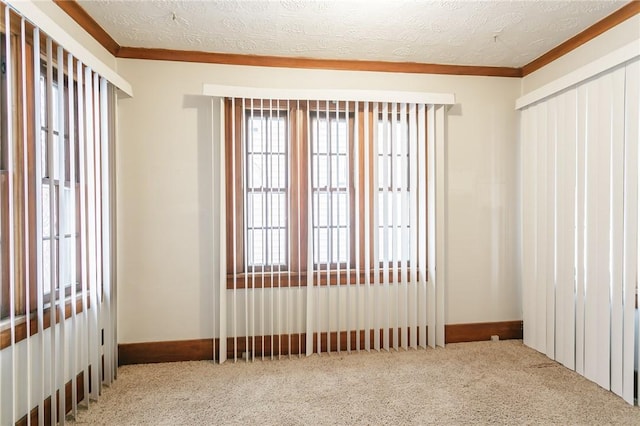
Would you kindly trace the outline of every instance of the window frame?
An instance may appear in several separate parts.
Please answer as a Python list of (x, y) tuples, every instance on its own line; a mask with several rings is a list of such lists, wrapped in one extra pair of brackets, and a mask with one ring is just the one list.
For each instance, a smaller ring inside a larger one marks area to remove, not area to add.
[[(294, 212), (299, 206), (309, 206), (309, 183), (312, 171), (304, 170), (312, 148), (311, 133), (309, 128), (313, 113), (336, 115), (338, 119), (349, 116), (348, 172), (349, 224), (349, 263), (320, 263), (314, 271), (324, 271), (319, 276), (319, 285), (344, 285), (355, 283), (358, 278), (363, 283), (367, 277), (373, 283), (374, 265), (368, 272), (364, 268), (367, 248), (372, 259), (375, 250), (373, 246), (360, 250), (357, 263), (355, 246), (365, 247), (365, 220), (359, 222), (359, 242), (355, 237), (356, 226), (355, 213), (356, 196), (361, 210), (365, 204), (365, 180), (362, 174), (356, 189), (355, 161), (361, 174), (365, 165), (365, 144), (373, 145), (375, 127), (384, 117), (381, 109), (376, 116), (371, 102), (369, 109), (365, 108), (365, 101), (357, 103), (344, 101), (339, 102), (283, 100), (276, 101), (252, 99), (225, 99), (225, 149), (226, 205), (227, 289), (242, 288), (294, 287), (307, 285), (307, 260), (309, 255), (306, 244), (298, 245), (298, 235), (305, 236), (312, 229), (306, 210), (298, 214), (292, 214), (289, 218), (289, 249), (300, 254), (289, 256), (290, 265), (286, 268), (256, 268), (248, 271), (244, 270), (244, 214), (243, 175), (243, 153), (246, 128), (243, 124), (244, 110), (252, 108), (277, 108), (288, 112), (289, 138), (289, 171), (291, 188), (288, 197), (290, 212)], [(369, 167), (369, 195), (378, 190), (378, 182), (374, 182), (373, 167)], [(378, 153), (372, 148), (368, 149), (369, 165), (377, 160)], [(378, 282), (384, 281), (383, 262), (379, 264)], [(369, 197), (369, 209), (372, 219), (374, 214), (374, 197)], [(392, 266), (393, 262), (389, 262), (388, 281), (394, 282)], [(369, 126), (369, 140), (365, 142), (364, 124)], [(374, 221), (370, 219), (370, 236), (375, 232)], [(407, 132), (410, 132), (409, 118), (406, 119)], [(390, 124), (393, 116), (389, 108), (388, 117)], [(397, 120), (401, 119), (401, 112), (397, 110)], [(356, 126), (360, 129), (356, 137)], [(233, 163), (235, 148), (235, 170)], [(236, 236), (234, 250), (234, 232)], [(425, 180), (428, 173), (425, 169)], [(354, 155), (356, 147), (358, 155)]]

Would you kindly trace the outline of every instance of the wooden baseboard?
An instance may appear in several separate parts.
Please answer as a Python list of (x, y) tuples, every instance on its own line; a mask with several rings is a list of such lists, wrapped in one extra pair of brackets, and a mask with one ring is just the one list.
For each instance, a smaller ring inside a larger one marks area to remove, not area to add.
[(473, 323), (469, 324), (450, 324), (445, 326), (445, 339), (446, 343), (452, 343), (481, 341), (490, 340), (492, 335), (497, 335), (501, 340), (516, 339), (522, 339), (523, 335), (523, 321), (505, 321), (503, 322)]
[[(85, 398), (84, 379), (84, 373), (80, 372), (76, 378), (76, 402), (79, 403)], [(65, 415), (71, 412), (72, 408), (72, 381), (68, 381), (65, 386)], [(52, 424), (51, 419), (52, 415), (51, 404), (51, 396), (48, 396), (43, 402), (42, 406), (44, 410), (44, 424)], [(30, 419), (30, 424), (34, 425), (38, 425), (39, 406), (35, 406), (30, 412), (29, 415)], [(25, 426), (29, 423), (27, 420), (27, 416), (26, 414), (14, 424), (17, 426)], [(56, 423), (60, 421), (60, 414), (58, 411), (56, 414)], [(56, 391), (56, 397), (59, 398), (59, 391)]]
[(166, 362), (185, 361), (212, 360), (213, 356), (213, 339), (198, 339), (196, 340), (171, 341), (123, 344), (118, 344), (118, 361), (119, 365)]
[[(240, 337), (236, 339), (227, 338), (227, 358), (233, 358), (235, 354), (239, 358), (246, 352), (252, 353), (256, 356), (262, 356), (300, 354), (306, 353), (307, 341), (306, 333), (288, 335), (270, 336), (250, 338)], [(320, 345), (320, 352), (331, 352), (353, 350), (365, 347), (366, 337), (366, 330), (354, 331), (331, 332), (313, 333), (313, 353), (318, 352), (318, 345)], [(369, 340), (373, 346), (375, 330), (369, 330)], [(407, 332), (406, 341), (408, 345), (412, 344), (410, 332)], [(394, 338), (394, 329), (389, 329), (389, 338), (392, 342)], [(379, 330), (379, 338), (382, 343), (384, 336), (383, 330)], [(399, 334), (399, 345), (405, 344), (403, 336)], [(418, 335), (417, 345), (422, 344)]]
[[(118, 349), (119, 365), (182, 361), (213, 360), (213, 345), (219, 346), (219, 339), (198, 339), (191, 340), (119, 344)], [(274, 336), (257, 336), (253, 338), (227, 338), (227, 357), (232, 359), (234, 355), (240, 359), (245, 351), (260, 356), (299, 354), (306, 354), (306, 333)], [(452, 343), (490, 340), (492, 335), (497, 335), (502, 339), (522, 339), (522, 320), (501, 322), (445, 325), (445, 343)], [(359, 340), (360, 348), (364, 347), (366, 331), (320, 333), (313, 336), (313, 352), (317, 352), (318, 343), (320, 345), (320, 352), (353, 350), (357, 349)], [(369, 330), (369, 338), (372, 345), (374, 341), (374, 330)], [(394, 340), (394, 329), (389, 329), (389, 339)], [(407, 343), (412, 345), (410, 333), (406, 333)], [(403, 336), (399, 335), (399, 345), (404, 343)], [(383, 338), (383, 330), (379, 330), (381, 342)], [(418, 338), (417, 345), (422, 344)]]

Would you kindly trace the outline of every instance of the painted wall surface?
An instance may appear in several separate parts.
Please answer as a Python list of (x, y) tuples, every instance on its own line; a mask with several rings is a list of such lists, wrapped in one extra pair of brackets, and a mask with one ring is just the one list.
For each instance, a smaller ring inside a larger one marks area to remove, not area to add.
[(516, 221), (517, 117), (513, 104), (520, 91), (520, 80), (505, 78), (422, 75), (266, 68), (120, 59), (117, 70), (135, 88), (135, 98), (119, 100), (118, 108), (117, 184), (118, 262), (118, 334), (120, 343), (207, 338), (213, 335), (213, 283), (218, 281), (219, 236), (217, 232), (220, 206), (218, 202), (219, 148), (218, 103), (201, 95), (203, 83), (282, 88), (384, 89), (455, 93), (457, 104), (448, 111), (447, 125), (448, 143), (448, 280), (446, 292), (446, 323), (465, 323), (522, 319), (521, 301), (516, 272)]
[(522, 94), (526, 94), (587, 64), (614, 50), (624, 46), (632, 41), (640, 39), (640, 15), (637, 15), (625, 21), (542, 68), (530, 74), (522, 79)]

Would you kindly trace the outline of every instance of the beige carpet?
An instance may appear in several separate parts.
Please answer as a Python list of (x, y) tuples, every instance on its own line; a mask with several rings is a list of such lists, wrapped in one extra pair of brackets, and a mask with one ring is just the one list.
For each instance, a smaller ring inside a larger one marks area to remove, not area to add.
[(218, 365), (206, 361), (127, 366), (119, 368), (119, 378), (111, 388), (106, 388), (100, 401), (78, 414), (77, 424), (138, 425), (301, 424), (490, 424), (609, 424), (640, 425), (640, 408), (627, 405), (622, 399), (523, 345), (521, 341), (450, 344), (445, 348), (414, 351), (338, 354), (248, 363), (241, 361)]

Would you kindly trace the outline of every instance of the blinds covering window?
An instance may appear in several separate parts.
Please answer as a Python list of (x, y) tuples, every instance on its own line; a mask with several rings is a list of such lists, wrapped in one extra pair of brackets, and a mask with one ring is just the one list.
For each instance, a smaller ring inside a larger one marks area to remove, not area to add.
[[(264, 97), (268, 91), (253, 90), (254, 98), (227, 96), (219, 86), (207, 86), (204, 93), (219, 97), (221, 152), (219, 184), (222, 196), (221, 241), (221, 285), (215, 296), (219, 309), (213, 324), (219, 335), (219, 347), (214, 348), (215, 359), (258, 357), (338, 351), (414, 348), (444, 344), (443, 286), (444, 276), (436, 278), (438, 248), (444, 223), (444, 168), (437, 177), (436, 161), (444, 159), (444, 105), (421, 102), (406, 102), (396, 93), (380, 93), (389, 98), (377, 100), (374, 92), (368, 100), (363, 93), (324, 93), (314, 99), (295, 97), (289, 99)], [(436, 230), (436, 216), (440, 217), (440, 228)], [(233, 88), (233, 94), (242, 93), (242, 89)], [(453, 97), (442, 96), (449, 104)]]
[[(529, 101), (524, 97), (521, 104), (522, 182), (522, 262), (524, 343), (622, 397), (629, 403), (634, 404), (634, 383), (637, 379), (637, 316), (636, 304), (639, 250), (638, 229), (638, 184), (640, 101), (640, 62), (638, 58), (639, 42), (625, 47), (557, 82), (539, 91), (546, 96)], [(566, 87), (557, 85), (572, 78), (574, 83)]]
[(79, 404), (85, 405), (99, 397), (103, 386), (115, 380), (117, 365), (115, 290), (113, 269), (112, 184), (115, 89), (107, 80), (76, 58), (62, 46), (10, 7), (1, 7), (3, 43), (2, 105), (0, 109), (3, 130), (2, 139), (0, 199), (4, 200), (0, 212), (0, 279), (2, 286), (0, 301), (2, 308), (0, 350), (0, 424), (24, 424), (64, 423), (66, 414), (76, 415)]

